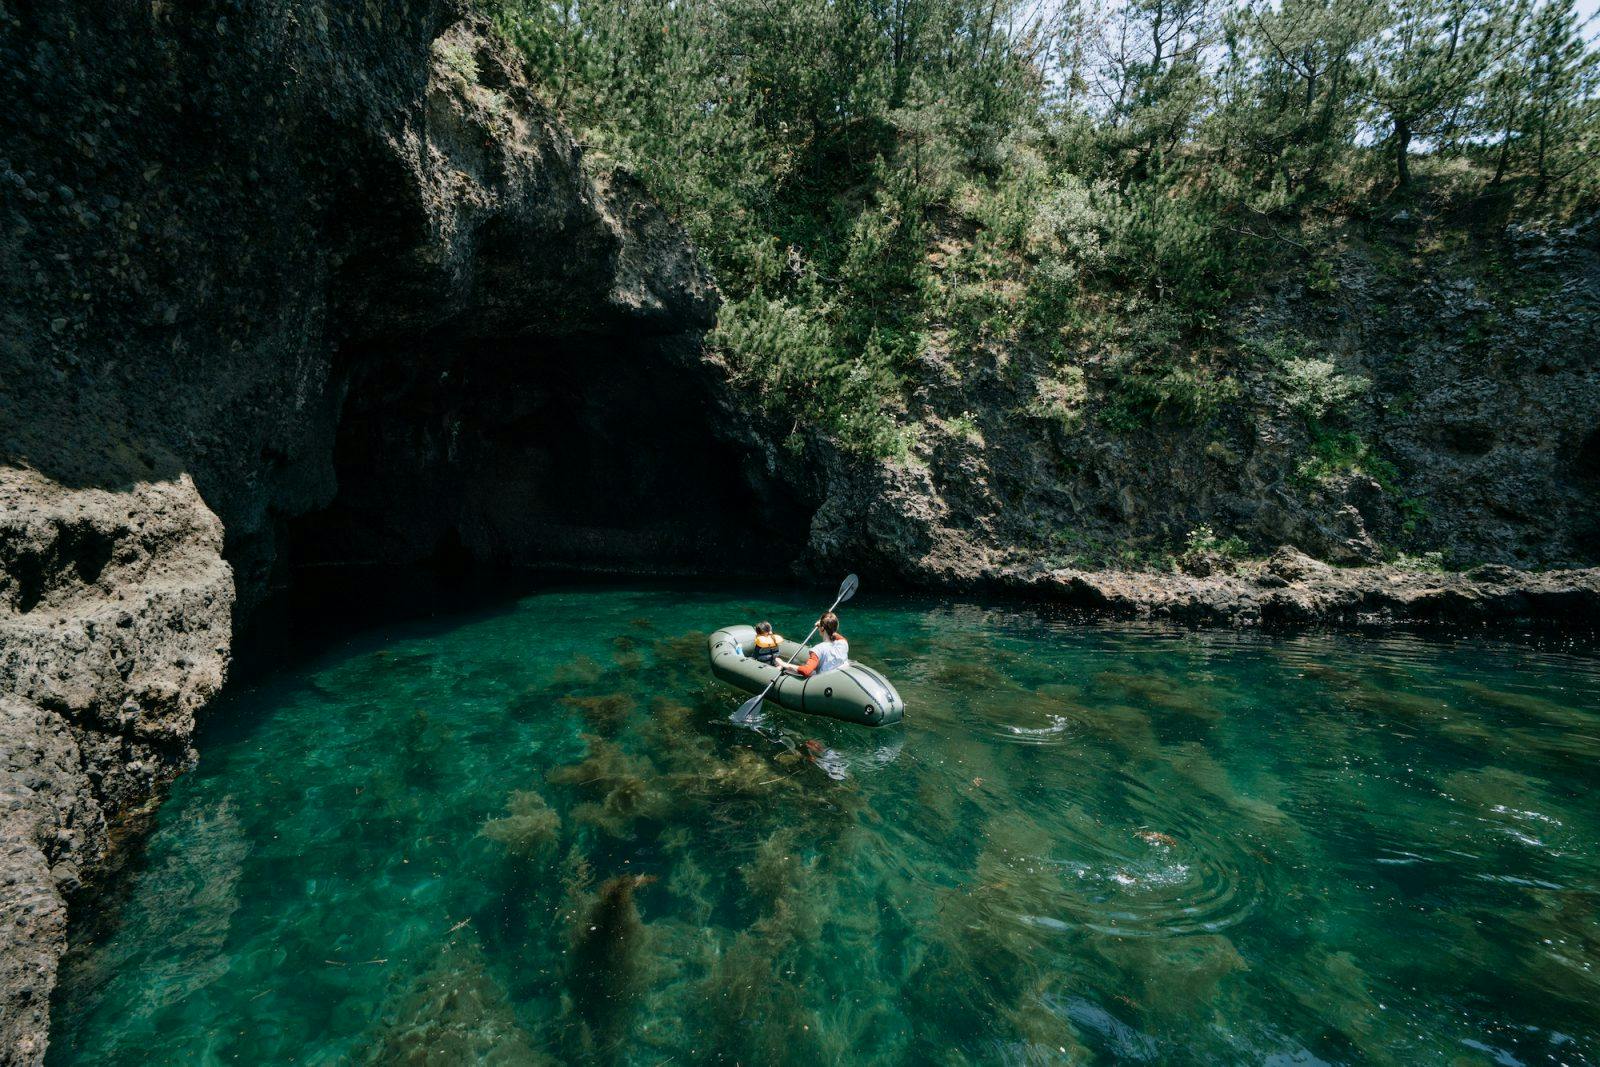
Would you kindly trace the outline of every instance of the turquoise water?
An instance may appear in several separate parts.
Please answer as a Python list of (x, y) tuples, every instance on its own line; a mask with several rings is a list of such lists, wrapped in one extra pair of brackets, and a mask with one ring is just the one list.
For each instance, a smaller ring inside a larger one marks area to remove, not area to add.
[(120, 902), (70, 958), (57, 998), (52, 1063), (846, 1063), (1589, 1063), (1600, 1053), (1600, 668), (1586, 655), (1480, 640), (1296, 637), (1065, 625), (1024, 611), (861, 598), (842, 614), (853, 651), (896, 681), (909, 707), (905, 727), (876, 731), (776, 711), (759, 732), (726, 721), (741, 699), (708, 678), (704, 634), (761, 615), (796, 637), (819, 605), (668, 590), (558, 589), (497, 610), (369, 632), (313, 660), (237, 688), (211, 715), (198, 769), (177, 783)]

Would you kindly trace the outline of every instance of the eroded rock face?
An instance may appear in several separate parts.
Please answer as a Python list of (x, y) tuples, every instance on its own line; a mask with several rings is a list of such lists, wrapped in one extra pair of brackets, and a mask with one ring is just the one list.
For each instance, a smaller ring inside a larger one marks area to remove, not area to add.
[(112, 820), (144, 808), (166, 782), (192, 762), (195, 715), (222, 685), (231, 644), (232, 575), (222, 556), (222, 529), (187, 477), (118, 489), (68, 488), (30, 470), (0, 469), (0, 1006), (0, 1045), (18, 1062), (33, 1062), (43, 1056), (56, 962), (65, 946), (65, 897), (95, 873), (107, 851)]
[[(1356, 228), (1336, 257), (1334, 284), (1313, 288), (1299, 270), (1264, 279), (1260, 289), (1219, 313), (1217, 371), (1233, 384), (1228, 398), (1197, 412), (1115, 413), (1117, 353), (1137, 346), (1138, 336), (1047, 358), (1027, 339), (959, 341), (940, 328), (932, 329), (904, 415), (919, 430), (908, 459), (861, 465), (835, 476), (817, 526), (818, 543), (843, 559), (880, 559), (912, 583), (1001, 570), (1027, 561), (1061, 567), (1147, 566), (1203, 525), (1243, 539), (1255, 555), (1289, 544), (1336, 564), (1373, 564), (1401, 552), (1440, 551), (1456, 566), (1495, 562), (1520, 568), (1565, 568), (1600, 563), (1600, 214), (1566, 227), (1510, 227), (1468, 235), (1459, 223), (1440, 229), (1465, 249), (1427, 252), (1378, 224)], [(1314, 362), (1345, 381), (1364, 385), (1338, 412), (1313, 419), (1297, 404), (1285, 367), (1294, 360)], [(877, 526), (847, 519), (889, 511)]]
[[(345, 513), (378, 499), (373, 528), (401, 530), (396, 508), (427, 512), (414, 537), (386, 545), (390, 559), (421, 559), (444, 539), (483, 558), (532, 558), (560, 539), (515, 518), (548, 484), (493, 500), (491, 471), (456, 480), (453, 466), (492, 453), (494, 435), (515, 439), (518, 419), (560, 409), (519, 394), (573, 359), (609, 375), (624, 351), (633, 374), (673, 378), (675, 406), (634, 412), (646, 422), (684, 413), (696, 429), (689, 464), (706, 462), (721, 381), (691, 342), (711, 319), (714, 295), (686, 240), (625, 174), (592, 173), (485, 24), (446, 0), (374, 5), (212, 2), (192, 5), (61, 3), (0, 10), (0, 698), (0, 1062), (38, 1063), (45, 1051), (50, 993), (64, 938), (64, 899), (100, 868), (120, 819), (147, 808), (193, 757), (194, 718), (225, 680), (235, 625), (283, 572), (291, 519), (325, 510), (339, 498), (341, 455), (364, 446), (339, 430), (385, 408), (430, 411), (397, 437), (413, 451), (380, 466), (389, 490), (409, 477), (464, 486), (457, 498), (432, 505), (429, 492), (353, 498)], [(594, 517), (586, 535), (627, 561), (684, 532), (683, 523), (652, 529), (629, 513)], [(351, 412), (351, 383), (391, 387)], [(327, 548), (332, 521), (311, 527), (306, 552)], [(440, 396), (454, 396), (466, 421), (441, 411)], [(454, 393), (424, 372), (458, 376)], [(498, 402), (515, 417), (479, 419)]]

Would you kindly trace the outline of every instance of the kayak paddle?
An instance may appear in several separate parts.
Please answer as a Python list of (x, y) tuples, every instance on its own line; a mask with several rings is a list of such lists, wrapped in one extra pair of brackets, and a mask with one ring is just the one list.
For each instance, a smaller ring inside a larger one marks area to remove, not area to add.
[[(781, 667), (778, 675), (758, 694), (740, 706), (733, 717), (737, 721), (747, 721), (758, 712), (765, 696), (784, 675)], [(841, 585), (835, 600), (827, 611), (831, 612), (840, 604), (852, 598), (859, 586), (859, 578), (853, 573), (848, 575)], [(791, 665), (817, 632), (820, 625), (820, 615), (818, 622), (785, 666)]]

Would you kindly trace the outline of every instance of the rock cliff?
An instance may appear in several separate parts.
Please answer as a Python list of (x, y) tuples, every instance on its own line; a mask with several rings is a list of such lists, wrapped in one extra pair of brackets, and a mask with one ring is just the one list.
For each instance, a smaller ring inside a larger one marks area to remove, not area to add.
[[(1200, 341), (1177, 342), (1159, 315), (1116, 321), (1110, 335), (1064, 355), (1042, 356), (1025, 341), (977, 341), (938, 331), (913, 372), (905, 420), (924, 429), (904, 460), (859, 465), (842, 475), (818, 514), (812, 539), (842, 560), (867, 557), (915, 582), (972, 581), (1014, 568), (1164, 570), (1194, 531), (1239, 539), (1235, 554), (1264, 557), (1286, 543), (1334, 564), (1368, 565), (1406, 554), (1456, 569), (1491, 563), (1520, 568), (1583, 568), (1600, 561), (1600, 214), (1568, 227), (1497, 225), (1442, 216), (1424, 222), (1402, 211), (1393, 218), (1361, 221), (1328, 238), (1324, 276), (1276, 275), (1226, 309)], [(1126, 370), (1129, 353), (1149, 349), (1170, 378), (1141, 381)], [(1207, 349), (1189, 369), (1184, 344)]]
[[(688, 533), (693, 508), (761, 520), (734, 473), (661, 510), (662, 484), (619, 480), (611, 448), (634, 440), (649, 474), (703, 462), (725, 394), (692, 342), (711, 318), (714, 296), (686, 241), (625, 174), (590, 168), (483, 23), (448, 1), (367, 5), (218, 2), (0, 5), (0, 307), (0, 1046), (0, 1062), (37, 1063), (46, 1048), (49, 998), (65, 934), (63, 901), (100, 868), (114, 838), (192, 759), (194, 717), (225, 681), (235, 625), (283, 574), (288, 557), (409, 559), (460, 549), (491, 559), (703, 562), (707, 548)], [(565, 511), (551, 503), (599, 471), (613, 484), (609, 504)], [(577, 459), (554, 453), (566, 438), (578, 442)]]

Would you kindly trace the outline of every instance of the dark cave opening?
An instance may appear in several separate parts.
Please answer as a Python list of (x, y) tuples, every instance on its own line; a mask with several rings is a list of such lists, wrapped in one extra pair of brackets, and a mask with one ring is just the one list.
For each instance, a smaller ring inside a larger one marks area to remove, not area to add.
[(434, 565), (448, 572), (513, 566), (577, 572), (736, 575), (780, 571), (802, 551), (815, 505), (810, 488), (772, 478), (760, 450), (735, 440), (692, 339), (605, 335), (411, 345), (346, 353), (347, 394), (333, 447), (338, 493), (330, 508), (291, 520), (286, 544), (291, 571), (345, 564)]
[(1600, 427), (1589, 433), (1580, 443), (1574, 458), (1573, 470), (1578, 477), (1591, 481), (1600, 481)]

